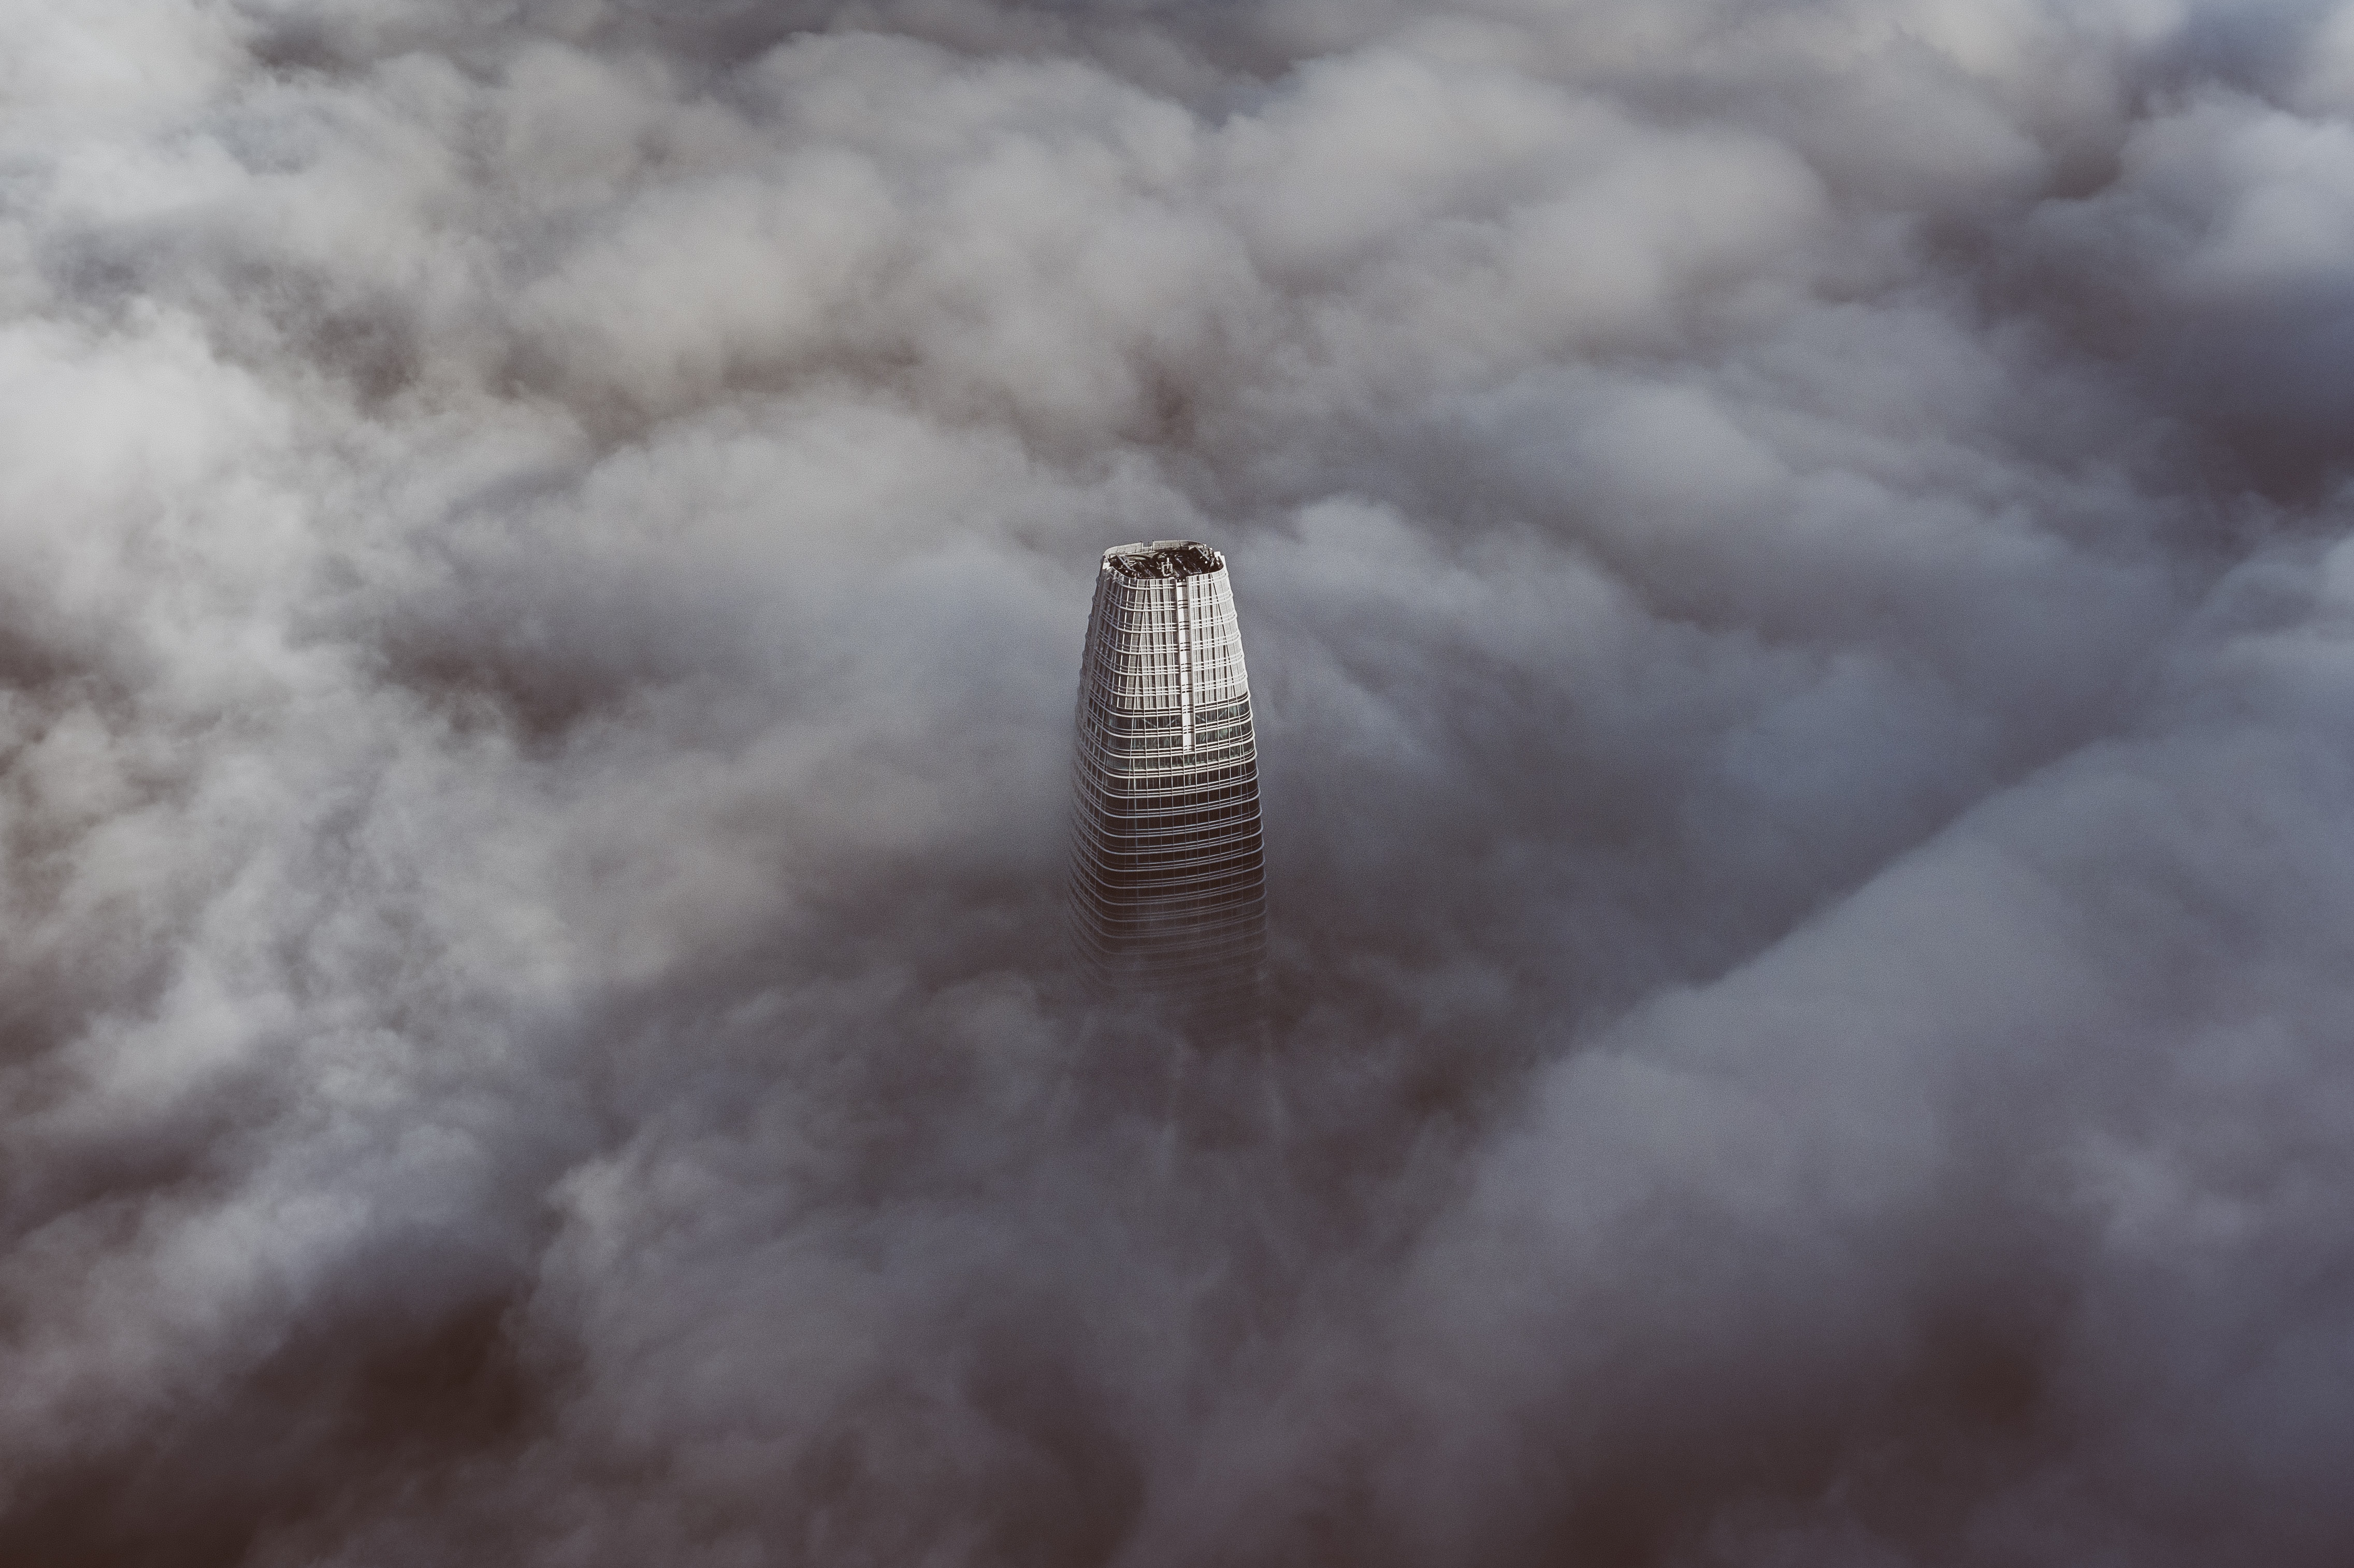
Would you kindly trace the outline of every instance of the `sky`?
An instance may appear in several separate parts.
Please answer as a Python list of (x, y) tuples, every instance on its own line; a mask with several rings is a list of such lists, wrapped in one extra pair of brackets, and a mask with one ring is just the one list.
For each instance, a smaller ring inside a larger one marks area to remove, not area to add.
[[(69, 1568), (1952, 1568), (2342, 1563), (2354, 1520), (2354, 5), (2263, 0), (0, 0), (0, 1559)], [(1213, 1049), (1078, 1002), (1062, 935), (1073, 695), (1091, 584), (1105, 546), (1182, 536), (1227, 553), (1254, 683), (1268, 858), (1273, 1022), (1265, 1043)]]

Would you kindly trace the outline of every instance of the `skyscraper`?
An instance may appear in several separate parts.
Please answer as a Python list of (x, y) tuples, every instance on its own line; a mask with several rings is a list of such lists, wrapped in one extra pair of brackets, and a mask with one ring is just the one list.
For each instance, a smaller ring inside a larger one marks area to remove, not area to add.
[(1221, 1033), (1246, 1026), (1258, 1015), (1264, 959), (1264, 893), (1256, 750), (1246, 672), (1225, 556), (1195, 541), (1172, 540), (1116, 546), (1102, 557), (1086, 641), (1077, 706), (1073, 915), (1079, 948), (1106, 991), (1116, 998), (1166, 1005), (1189, 1027)]

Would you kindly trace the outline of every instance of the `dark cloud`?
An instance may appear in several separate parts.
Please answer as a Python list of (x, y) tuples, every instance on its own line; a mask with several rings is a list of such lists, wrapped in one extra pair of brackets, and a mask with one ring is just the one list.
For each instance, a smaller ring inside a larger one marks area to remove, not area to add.
[[(0, 1559), (64, 1564), (1662, 1563), (2336, 1563), (2348, 1514), (2354, 884), (2346, 346), (2354, 292), (2354, 9), (2295, 5), (1107, 4), (94, 3), (0, 16)], [(1278, 1019), (1265, 1049), (1197, 1052), (1156, 1023), (1076, 1008), (1059, 938), (1070, 694), (1096, 553), (1112, 542), (1205, 537), (1232, 557), (1262, 720)]]

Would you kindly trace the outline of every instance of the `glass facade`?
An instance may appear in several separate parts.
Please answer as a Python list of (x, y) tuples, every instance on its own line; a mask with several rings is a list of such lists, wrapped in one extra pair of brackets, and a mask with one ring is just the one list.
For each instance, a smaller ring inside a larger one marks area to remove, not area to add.
[(1189, 1023), (1239, 1027), (1258, 1016), (1265, 942), (1260, 818), (1249, 685), (1223, 554), (1190, 540), (1116, 546), (1103, 556), (1087, 635), (1077, 705), (1073, 918), (1082, 954), (1108, 992), (1164, 1000)]

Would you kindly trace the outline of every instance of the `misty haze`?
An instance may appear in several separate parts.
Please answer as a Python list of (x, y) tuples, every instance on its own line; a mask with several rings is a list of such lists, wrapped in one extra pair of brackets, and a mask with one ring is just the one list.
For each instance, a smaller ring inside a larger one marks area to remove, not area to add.
[[(2354, 1550), (2354, 3), (2279, 0), (0, 0), (0, 1563), (48, 1568), (2342, 1568)], [(1185, 615), (1240, 616), (1248, 692), (1103, 710), (1253, 730), (1252, 844), (1225, 882), (1257, 1032), (1219, 1041), (1159, 1006), (1105, 1004), (1074, 941), (1075, 698), (1106, 550), (1199, 544)]]

